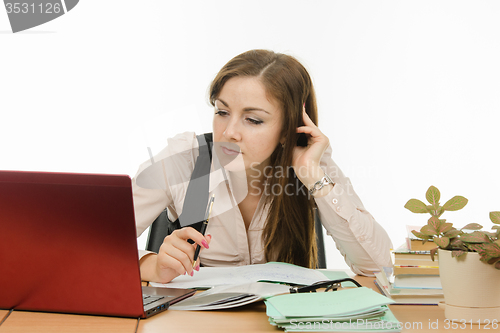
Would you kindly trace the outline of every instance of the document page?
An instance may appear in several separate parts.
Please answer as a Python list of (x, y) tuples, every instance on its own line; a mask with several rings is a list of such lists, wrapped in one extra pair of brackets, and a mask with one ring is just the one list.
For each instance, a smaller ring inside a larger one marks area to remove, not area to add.
[(151, 283), (151, 286), (173, 288), (192, 288), (205, 289), (221, 285), (238, 285), (253, 282), (264, 281), (285, 283), (303, 285), (309, 285), (318, 282), (328, 280), (327, 276), (319, 271), (285, 263), (269, 262), (271, 263), (244, 266), (230, 267), (201, 267), (199, 272), (195, 272), (193, 277), (184, 275), (176, 278), (167, 284)]

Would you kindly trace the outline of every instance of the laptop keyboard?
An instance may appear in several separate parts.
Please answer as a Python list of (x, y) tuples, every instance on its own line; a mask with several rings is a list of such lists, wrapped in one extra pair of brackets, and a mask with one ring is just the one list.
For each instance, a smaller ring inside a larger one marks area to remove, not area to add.
[(162, 299), (166, 297), (162, 296), (157, 296), (147, 295), (143, 295), (143, 300), (144, 306), (146, 306), (152, 303)]

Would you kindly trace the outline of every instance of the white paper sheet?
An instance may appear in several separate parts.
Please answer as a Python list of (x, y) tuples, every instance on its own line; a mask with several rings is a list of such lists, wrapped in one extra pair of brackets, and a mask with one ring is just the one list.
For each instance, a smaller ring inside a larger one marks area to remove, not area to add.
[(269, 281), (296, 284), (309, 285), (321, 281), (329, 280), (324, 274), (318, 271), (289, 264), (272, 262), (264, 264), (230, 267), (201, 267), (199, 272), (195, 272), (193, 277), (185, 275), (176, 278), (167, 284), (151, 283), (151, 285), (156, 287), (179, 288), (209, 288), (221, 285), (236, 285), (260, 281)]

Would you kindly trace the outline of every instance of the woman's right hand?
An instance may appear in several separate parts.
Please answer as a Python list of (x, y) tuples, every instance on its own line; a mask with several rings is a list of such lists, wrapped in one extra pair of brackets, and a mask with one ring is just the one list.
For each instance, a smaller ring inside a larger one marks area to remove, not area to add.
[[(196, 247), (199, 243), (201, 250), (207, 248), (211, 240), (211, 235), (204, 236), (192, 227), (187, 227), (176, 230), (166, 237), (157, 254), (150, 254), (143, 257), (140, 262), (141, 279), (145, 281), (164, 283), (170, 282), (171, 280), (180, 275), (187, 274), (193, 276), (193, 260)], [(199, 269), (199, 256), (195, 268)], [(191, 239), (196, 243), (191, 244), (186, 240)]]

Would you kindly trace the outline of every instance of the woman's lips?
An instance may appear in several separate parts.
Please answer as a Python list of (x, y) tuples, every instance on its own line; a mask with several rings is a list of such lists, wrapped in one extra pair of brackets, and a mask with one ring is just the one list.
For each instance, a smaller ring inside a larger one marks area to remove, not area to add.
[(233, 150), (225, 147), (223, 145), (222, 147), (222, 151), (227, 155), (237, 155), (241, 153), (238, 151)]

